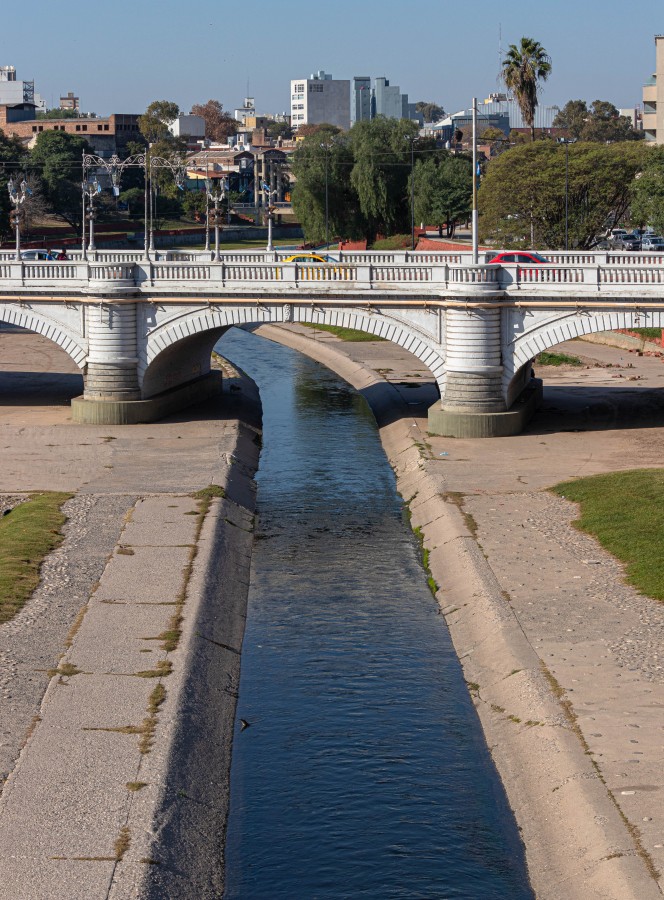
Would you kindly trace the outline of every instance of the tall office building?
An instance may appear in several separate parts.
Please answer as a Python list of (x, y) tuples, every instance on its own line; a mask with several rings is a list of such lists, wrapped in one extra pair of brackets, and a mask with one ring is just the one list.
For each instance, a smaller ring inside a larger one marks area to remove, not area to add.
[(302, 124), (319, 124), (328, 123), (345, 130), (350, 127), (350, 80), (334, 80), (331, 75), (321, 70), (306, 79), (296, 79), (291, 81), (291, 126), (296, 131)]
[(371, 99), (371, 78), (367, 76), (355, 76), (353, 80), (351, 100), (351, 124), (360, 121), (369, 120), (371, 117), (371, 110), (372, 106)]
[(407, 94), (401, 94), (399, 86), (390, 84), (389, 80), (383, 76), (375, 78), (372, 100), (372, 118), (379, 115), (389, 118), (402, 118), (415, 120), (423, 123), (422, 116), (416, 110), (416, 104), (409, 103)]

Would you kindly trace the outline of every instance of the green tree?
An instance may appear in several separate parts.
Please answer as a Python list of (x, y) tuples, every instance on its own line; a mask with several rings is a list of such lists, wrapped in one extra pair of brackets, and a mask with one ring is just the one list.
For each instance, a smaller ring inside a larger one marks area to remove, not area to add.
[(319, 130), (301, 141), (293, 157), (292, 170), (295, 181), (291, 189), (292, 204), (308, 242), (321, 243), (325, 240), (326, 232), (325, 212), (326, 206), (325, 187), (327, 170), (328, 232), (329, 237), (358, 238), (365, 234), (365, 221), (360, 211), (358, 197), (350, 183), (349, 176), (354, 162), (349, 138)]
[(159, 141), (168, 140), (172, 137), (169, 127), (178, 117), (180, 112), (179, 107), (175, 102), (161, 100), (152, 102), (147, 108), (144, 114), (138, 118), (139, 130), (149, 144)]
[(589, 113), (586, 101), (582, 100), (570, 100), (565, 105), (557, 114), (554, 119), (552, 125), (555, 128), (565, 129), (567, 138), (579, 139), (585, 126)]
[(522, 37), (519, 48), (515, 44), (511, 44), (502, 65), (502, 78), (506, 86), (514, 95), (521, 111), (524, 120), (531, 130), (531, 140), (535, 139), (534, 119), (538, 100), (539, 84), (548, 78), (552, 67), (550, 58), (540, 43), (528, 37)]
[(642, 170), (637, 176), (632, 185), (631, 198), (631, 220), (634, 224), (642, 227), (648, 225), (652, 226), (659, 234), (664, 233), (664, 146), (647, 147), (645, 163)]
[[(507, 247), (538, 247), (544, 249), (557, 249), (564, 246), (565, 222), (565, 147), (550, 141), (517, 146), (505, 152), (488, 166), (479, 192), (480, 236), (482, 240), (491, 240)], [(568, 146), (569, 161), (568, 184), (570, 246), (585, 249), (592, 247), (604, 229), (607, 220), (620, 221), (628, 214), (631, 199), (632, 185), (645, 160), (645, 147), (639, 143), (600, 144), (585, 142)]]
[(36, 111), (36, 119), (68, 119), (79, 118), (80, 114), (80, 111), (75, 109), (68, 109), (53, 108), (49, 109)]
[(269, 137), (276, 139), (278, 138), (291, 139), (293, 135), (292, 129), (288, 122), (273, 120), (267, 123), (266, 131)]
[(9, 179), (13, 178), (15, 183), (21, 180), (20, 176), (27, 160), (27, 154), (21, 143), (16, 139), (8, 137), (0, 130), (0, 236), (7, 237), (11, 231), (10, 215), (12, 208), (9, 198), (7, 186)]
[(205, 136), (215, 142), (220, 143), (226, 143), (229, 136), (236, 134), (238, 129), (238, 121), (228, 113), (224, 112), (222, 104), (217, 100), (209, 100), (204, 104), (195, 104), (191, 109), (191, 114), (201, 116), (205, 121)]
[(417, 163), (414, 172), (415, 219), (438, 227), (440, 231), (446, 225), (447, 236), (452, 238), (457, 223), (470, 215), (472, 206), (472, 160), (466, 157), (447, 154), (443, 156), (433, 155)]
[(607, 101), (595, 100), (589, 109), (589, 116), (581, 133), (581, 140), (588, 141), (595, 141), (612, 142), (638, 139), (640, 135), (634, 131), (630, 119), (620, 115), (618, 109), (611, 103)]
[(90, 148), (86, 140), (78, 136), (58, 131), (44, 131), (38, 135), (35, 145), (30, 153), (29, 162), (30, 169), (40, 180), (44, 198), (53, 212), (58, 215), (75, 228), (81, 228), (81, 194), (82, 160), (83, 152), (90, 152)]
[(411, 151), (410, 142), (417, 138), (418, 128), (416, 124), (406, 119), (390, 119), (379, 116), (374, 120), (357, 122), (350, 131), (350, 136), (354, 159), (354, 165), (350, 175), (351, 184), (357, 194), (360, 209), (366, 221), (366, 238), (371, 241), (380, 231), (388, 235), (410, 231), (408, 188), (411, 165)]
[(445, 112), (443, 107), (433, 102), (418, 101), (416, 104), (416, 110), (422, 114), (426, 123), (437, 122), (445, 116)]

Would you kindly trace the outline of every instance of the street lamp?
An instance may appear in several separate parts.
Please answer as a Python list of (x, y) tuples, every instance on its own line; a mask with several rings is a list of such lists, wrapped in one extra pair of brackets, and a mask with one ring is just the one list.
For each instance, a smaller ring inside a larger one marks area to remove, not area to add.
[(410, 193), (411, 219), (411, 250), (415, 251), (415, 211), (414, 188), (414, 146), (418, 139), (418, 135), (407, 135), (404, 139), (410, 143), (411, 159), (411, 189)]
[(324, 142), (319, 145), (325, 152), (325, 234), (326, 250), (329, 250), (329, 183), (328, 174), (329, 152), (332, 147), (332, 142)]
[(154, 252), (154, 213), (155, 199), (153, 193), (154, 176), (153, 169), (166, 169), (170, 170), (174, 178), (175, 184), (178, 190), (185, 191), (186, 173), (186, 163), (185, 158), (176, 156), (172, 159), (167, 159), (163, 157), (149, 156), (150, 208), (150, 235), (149, 248), (151, 252)]
[(93, 168), (98, 172), (101, 168), (110, 179), (114, 197), (119, 195), (122, 176), (125, 168), (143, 168), (145, 188), (144, 195), (144, 254), (148, 258), (147, 229), (148, 191), (148, 182), (146, 161), (147, 157), (145, 153), (136, 154), (121, 160), (115, 153), (108, 159), (93, 154), (83, 153), (83, 180), (82, 184), (83, 204), (82, 255), (86, 259), (85, 239), (86, 197), (88, 198), (88, 217), (90, 221), (90, 243), (89, 250), (95, 253), (93, 221), (95, 216), (94, 199), (101, 190), (97, 175), (91, 183), (87, 173)]
[(559, 138), (558, 141), (565, 145), (565, 251), (568, 251), (569, 247), (569, 235), (568, 231), (569, 217), (569, 143), (575, 143), (576, 139), (564, 138)]
[(86, 255), (85, 246), (85, 241), (86, 197), (87, 199), (87, 218), (89, 222), (89, 243), (87, 249), (88, 253), (96, 253), (95, 237), (94, 230), (94, 222), (96, 214), (94, 206), (94, 199), (101, 191), (101, 186), (95, 176), (94, 181), (83, 181), (82, 185), (84, 220), (83, 227), (82, 250), (84, 259)]
[(21, 257), (20, 244), (20, 207), (25, 201), (27, 197), (33, 195), (25, 179), (23, 177), (17, 190), (11, 177), (7, 184), (10, 201), (14, 208), (12, 216), (12, 223), (15, 227), (16, 235), (16, 244), (15, 257), (16, 261), (20, 261)]
[[(215, 250), (211, 260), (219, 260), (220, 252), (219, 247), (220, 225), (220, 218), (219, 203), (225, 198), (225, 182), (221, 181), (220, 190), (216, 191), (213, 190), (212, 180), (206, 176), (205, 187), (206, 185), (206, 202), (209, 219), (209, 202), (212, 201), (214, 205), (214, 210), (213, 217), (215, 232)], [(207, 228), (209, 243), (209, 224)]]
[(268, 222), (268, 238), (266, 251), (270, 252), (274, 250), (272, 239), (272, 234), (273, 214), (274, 208), (272, 205), (272, 201), (276, 198), (277, 192), (270, 189), (270, 185), (266, 182), (262, 182), (262, 188), (267, 200)]

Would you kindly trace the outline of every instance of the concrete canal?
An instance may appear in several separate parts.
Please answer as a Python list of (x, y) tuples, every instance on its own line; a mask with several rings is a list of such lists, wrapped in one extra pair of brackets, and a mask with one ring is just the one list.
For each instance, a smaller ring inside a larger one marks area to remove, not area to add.
[(231, 806), (226, 845), (226, 900), (280, 900), (284, 898), (496, 898), (531, 898), (520, 837), (484, 739), (443, 619), (427, 585), (418, 543), (411, 531), (369, 409), (360, 395), (328, 370), (297, 353), (233, 328), (218, 344), (218, 349), (257, 381), (263, 402), (264, 442), (258, 478), (258, 517), (231, 775)]

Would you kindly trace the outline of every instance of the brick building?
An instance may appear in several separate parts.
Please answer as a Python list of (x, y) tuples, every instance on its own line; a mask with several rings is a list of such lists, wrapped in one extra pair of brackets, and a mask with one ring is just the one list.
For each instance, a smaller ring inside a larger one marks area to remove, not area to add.
[(12, 106), (0, 106), (0, 130), (9, 137), (16, 137), (29, 147), (33, 146), (39, 134), (48, 131), (60, 131), (85, 137), (96, 152), (110, 154), (125, 147), (128, 141), (141, 139), (138, 123), (139, 114), (114, 114), (104, 118), (91, 118), (86, 117), (59, 119), (34, 119), (34, 111), (31, 118), (16, 121), (16, 109)]

